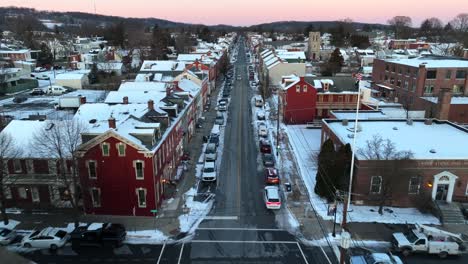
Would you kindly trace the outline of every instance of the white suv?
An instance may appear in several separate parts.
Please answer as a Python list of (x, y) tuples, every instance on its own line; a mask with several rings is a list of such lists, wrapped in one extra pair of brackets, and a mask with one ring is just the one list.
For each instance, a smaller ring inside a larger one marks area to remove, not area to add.
[(216, 172), (216, 167), (215, 162), (207, 162), (209, 161), (205, 162), (202, 174), (202, 181), (207, 182), (217, 181), (216, 180), (217, 177)]
[(264, 125), (259, 125), (258, 130), (258, 135), (261, 137), (267, 137), (268, 133), (268, 130), (266, 126)]
[(21, 243), (22, 246), (28, 248), (32, 247), (39, 248), (49, 248), (54, 250), (65, 245), (69, 237), (69, 235), (64, 231), (57, 228), (47, 227), (40, 231), (38, 230), (33, 231), (30, 235), (24, 237)]
[(264, 196), (265, 204), (267, 209), (280, 209), (281, 207), (281, 200), (279, 194), (279, 188), (276, 186), (266, 186), (264, 189)]

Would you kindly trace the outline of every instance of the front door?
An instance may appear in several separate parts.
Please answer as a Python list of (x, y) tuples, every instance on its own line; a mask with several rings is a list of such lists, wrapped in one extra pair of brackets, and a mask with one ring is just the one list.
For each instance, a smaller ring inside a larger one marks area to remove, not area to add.
[(450, 184), (438, 184), (437, 187), (436, 195), (435, 200), (445, 201), (447, 200), (447, 196), (449, 185)]

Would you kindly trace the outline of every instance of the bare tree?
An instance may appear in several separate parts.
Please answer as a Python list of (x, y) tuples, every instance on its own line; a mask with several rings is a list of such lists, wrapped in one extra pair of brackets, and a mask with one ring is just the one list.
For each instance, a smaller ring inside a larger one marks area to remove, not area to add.
[(5, 189), (12, 185), (15, 179), (9, 176), (8, 169), (8, 160), (14, 159), (20, 155), (21, 151), (15, 144), (12, 137), (5, 132), (0, 134), (0, 206), (1, 216), (4, 223), (6, 226), (9, 222), (8, 216), (6, 213), (6, 194)]
[(396, 16), (389, 20), (388, 21), (389, 25), (391, 25), (393, 29), (395, 34), (395, 38), (405, 38), (409, 37), (410, 33), (410, 28), (412, 24), (412, 21), (410, 17), (406, 16)]
[[(83, 186), (80, 187), (79, 181), (78, 162), (77, 150), (81, 143), (81, 134), (87, 131), (86, 125), (77, 120), (71, 119), (73, 120), (55, 121), (50, 121), (44, 130), (42, 130), (34, 136), (32, 143), (37, 150), (48, 157), (56, 159), (59, 169), (59, 176), (66, 188), (71, 205), (75, 214), (74, 217), (75, 225), (78, 226), (78, 218), (81, 212), (81, 208), (79, 203)], [(71, 173), (66, 172), (70, 170)]]
[(407, 187), (408, 177), (407, 171), (404, 168), (409, 166), (412, 161), (413, 153), (410, 151), (399, 151), (390, 139), (383, 139), (380, 135), (376, 134), (371, 140), (367, 140), (364, 148), (359, 148), (357, 151), (358, 154), (366, 159), (375, 163), (372, 170), (373, 175), (380, 176), (380, 187), (377, 193), (378, 197), (379, 208), (378, 213), (383, 215), (383, 206), (393, 199), (396, 192), (400, 191)]
[(450, 23), (454, 30), (462, 32), (467, 32), (468, 30), (468, 13), (462, 13), (458, 15), (450, 22)]

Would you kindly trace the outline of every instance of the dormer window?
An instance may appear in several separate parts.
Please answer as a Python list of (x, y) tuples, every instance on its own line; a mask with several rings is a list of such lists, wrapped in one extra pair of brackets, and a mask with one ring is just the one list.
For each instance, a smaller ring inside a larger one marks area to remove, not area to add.
[(300, 93), (300, 85), (296, 85), (296, 92), (299, 93)]
[(303, 85), (303, 92), (307, 92), (307, 85)]
[(110, 154), (110, 144), (108, 143), (103, 143), (101, 144), (102, 156), (109, 156)]
[(126, 154), (126, 144), (122, 143), (118, 143), (117, 142), (116, 147), (118, 151), (118, 156), (120, 157), (124, 157)]

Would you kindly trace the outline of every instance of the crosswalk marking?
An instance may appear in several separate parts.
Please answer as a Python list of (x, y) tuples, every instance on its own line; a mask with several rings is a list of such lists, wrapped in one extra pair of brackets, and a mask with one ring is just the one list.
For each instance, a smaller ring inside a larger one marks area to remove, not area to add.
[(206, 215), (205, 220), (238, 220), (238, 216), (207, 216)]

